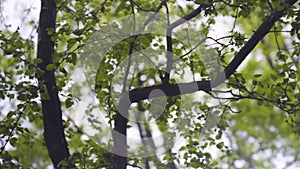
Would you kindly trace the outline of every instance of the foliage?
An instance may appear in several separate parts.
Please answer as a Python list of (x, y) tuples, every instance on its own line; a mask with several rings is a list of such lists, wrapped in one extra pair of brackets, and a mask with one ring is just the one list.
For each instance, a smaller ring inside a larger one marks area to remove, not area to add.
[[(130, 91), (163, 84), (167, 66), (167, 59), (159, 60), (166, 56), (167, 42), (165, 35), (166, 27), (171, 23), (185, 16), (201, 5), (201, 12), (195, 17), (173, 32), (172, 47), (174, 61), (169, 82), (173, 84), (215, 79), (222, 72), (245, 45), (267, 16), (278, 10), (282, 10), (286, 7), (278, 0), (249, 1), (209, 0), (167, 1), (154, 0), (150, 1), (140, 0), (121, 1), (93, 0), (82, 1), (68, 0), (57, 2), (58, 11), (55, 31), (49, 28), (48, 32), (55, 44), (55, 52), (52, 58), (54, 63), (47, 65), (47, 70), (54, 70), (62, 106), (65, 131), (71, 155), (69, 159), (61, 162), (61, 167), (71, 162), (79, 168), (110, 168), (113, 163), (113, 139), (107, 135), (115, 125), (115, 119), (121, 94), (120, 87)], [(140, 137), (148, 137), (157, 133), (161, 134), (161, 140), (149, 139), (149, 144), (140, 142), (137, 147), (128, 143), (129, 156), (128, 165), (132, 167), (170, 168), (174, 165), (178, 168), (283, 168), (299, 166), (300, 100), (300, 63), (299, 3), (284, 11), (285, 14), (252, 51), (239, 69), (220, 86), (209, 91), (202, 91), (191, 94), (145, 99), (131, 105), (129, 112), (130, 121), (127, 126), (129, 132), (136, 131)], [(0, 168), (45, 168), (51, 164), (42, 136), (43, 130), (41, 99), (48, 98), (47, 94), (42, 93), (37, 83), (37, 77), (44, 73), (36, 66), (43, 61), (36, 58), (36, 41), (34, 32), (28, 38), (22, 35), (22, 28), (14, 30), (1, 24), (0, 37), (0, 100), (0, 139), (1, 143), (0, 156)], [(99, 46), (90, 45), (93, 38), (102, 33), (109, 32), (117, 36), (130, 29), (128, 22), (121, 22), (121, 17), (132, 17), (132, 7), (136, 16), (136, 25), (152, 16), (137, 13), (158, 12), (163, 16), (172, 15), (178, 18), (167, 18), (163, 21), (150, 23), (145, 29), (158, 32), (120, 39), (108, 39)], [(96, 61), (88, 60), (94, 52), (103, 49), (105, 44), (110, 44), (109, 40), (116, 43)], [(212, 30), (221, 31), (218, 25), (224, 21), (228, 22), (228, 31), (224, 33), (217, 33)], [(27, 21), (33, 32), (37, 31), (37, 22)], [(90, 102), (95, 94), (100, 102), (100, 106)], [(129, 70), (127, 63), (129, 54), (134, 58), (129, 65)], [(154, 122), (150, 124), (133, 122), (134, 121)], [(143, 68), (135, 68), (141, 63), (145, 63)], [(283, 166), (278, 166), (278, 160), (282, 161)], [(124, 86), (124, 77), (127, 82)]]

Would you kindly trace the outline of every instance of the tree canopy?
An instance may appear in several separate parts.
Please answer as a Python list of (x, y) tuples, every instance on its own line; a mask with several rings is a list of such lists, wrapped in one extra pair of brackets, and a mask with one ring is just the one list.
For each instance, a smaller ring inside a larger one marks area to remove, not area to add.
[[(42, 0), (33, 2), (40, 4), (40, 10), (35, 19), (29, 16), (34, 12), (32, 3), (21, 7), (21, 16), (13, 16), (4, 9), (11, 1), (0, 1), (0, 32), (0, 144), (0, 168), (98, 168), (168, 168), (172, 169), (181, 168), (296, 168), (300, 166), (300, 42), (300, 3), (296, 0), (254, 0), (246, 1), (224, 0), (153, 0), (149, 1), (141, 0), (68, 0), (64, 1)], [(21, 20), (20, 24), (10, 23), (16, 17)]]

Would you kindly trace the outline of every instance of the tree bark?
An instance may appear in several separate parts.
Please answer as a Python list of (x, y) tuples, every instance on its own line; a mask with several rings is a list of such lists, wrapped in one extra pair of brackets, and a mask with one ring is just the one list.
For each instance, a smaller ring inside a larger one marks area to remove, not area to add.
[(126, 169), (127, 163), (127, 129), (128, 117), (128, 113), (130, 106), (130, 101), (127, 92), (124, 92), (122, 96), (118, 105), (118, 111), (116, 112), (115, 123), (115, 127), (113, 131), (114, 154), (113, 167), (113, 169)]
[(42, 63), (38, 64), (38, 68), (44, 72), (41, 76), (38, 77), (40, 90), (41, 90), (41, 95), (46, 93), (49, 97), (45, 98), (41, 97), (44, 129), (44, 140), (50, 157), (55, 168), (60, 168), (59, 164), (62, 160), (66, 159), (70, 156), (68, 146), (65, 138), (63, 122), (62, 121), (62, 115), (61, 104), (58, 95), (58, 90), (56, 84), (56, 79), (54, 74), (54, 70), (47, 70), (46, 68), (48, 64), (53, 64), (52, 56), (54, 52), (54, 43), (51, 39), (51, 37), (48, 33), (48, 30), (51, 29), (55, 30), (56, 17), (57, 9), (55, 0), (41, 0), (41, 8), (39, 21), (38, 34), (38, 41), (37, 58), (41, 59)]

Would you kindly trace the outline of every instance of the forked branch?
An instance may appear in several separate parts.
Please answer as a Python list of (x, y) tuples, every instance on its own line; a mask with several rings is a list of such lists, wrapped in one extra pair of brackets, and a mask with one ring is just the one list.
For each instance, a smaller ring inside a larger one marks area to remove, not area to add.
[[(279, 20), (291, 6), (297, 2), (297, 0), (286, 0), (284, 4), (285, 4), (285, 8), (283, 10), (275, 11), (265, 18), (263, 22), (257, 30), (237, 54), (223, 72), (219, 73), (220, 74), (216, 78), (211, 80), (191, 82), (187, 83), (167, 84), (164, 83), (159, 85), (155, 85), (143, 88), (135, 89), (129, 91), (129, 97), (131, 102), (137, 102), (141, 100), (148, 99), (151, 92), (156, 89), (163, 91), (165, 96), (173, 96), (186, 94), (193, 93), (197, 91), (211, 91), (215, 87), (221, 84), (232, 75), (243, 61), (254, 48), (260, 40), (264, 38), (267, 33), (270, 32), (271, 28), (274, 26), (275, 22)], [(152, 97), (158, 97), (162, 96), (160, 92), (156, 95), (152, 95)]]

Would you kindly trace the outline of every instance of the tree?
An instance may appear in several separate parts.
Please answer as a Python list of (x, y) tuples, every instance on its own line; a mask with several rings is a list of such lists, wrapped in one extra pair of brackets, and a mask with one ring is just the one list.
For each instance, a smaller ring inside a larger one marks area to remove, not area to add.
[[(1, 49), (0, 77), (1, 83), (0, 95), (4, 104), (1, 104), (1, 155), (0, 167), (5, 168), (44, 168), (52, 163), (56, 168), (124, 168), (128, 166), (140, 168), (228, 168), (274, 168), (276, 164), (274, 155), (291, 156), (282, 160), (283, 168), (299, 166), (299, 114), (300, 110), (299, 57), (299, 12), (297, 0), (252, 1), (208, 0), (184, 1), (146, 1), (140, 0), (118, 1), (66, 1), (42, 0), (38, 29), (35, 22), (28, 21), (33, 30), (38, 30), (38, 39), (35, 47), (34, 34), (26, 38), (21, 35), (22, 29), (12, 30), (5, 26), (0, 33)], [(213, 29), (221, 20), (232, 21), (230, 30), (219, 36), (214, 35)], [(92, 100), (95, 94), (101, 104), (95, 104)], [(251, 58), (241, 67), (247, 56)], [(33, 156), (29, 160), (27, 151)], [(267, 157), (272, 157), (273, 161), (269, 161)]]

